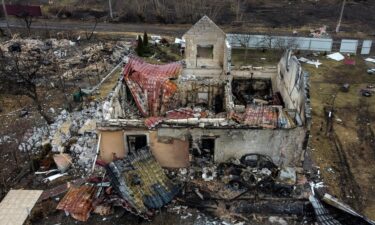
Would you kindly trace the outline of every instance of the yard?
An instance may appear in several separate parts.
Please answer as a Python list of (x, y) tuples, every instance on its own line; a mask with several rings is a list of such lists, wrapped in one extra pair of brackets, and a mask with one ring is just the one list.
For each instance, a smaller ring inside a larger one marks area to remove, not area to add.
[[(373, 165), (375, 158), (375, 139), (374, 135), (375, 125), (375, 96), (369, 97), (362, 97), (359, 90), (375, 83), (375, 76), (366, 74), (366, 69), (371, 65), (367, 65), (361, 56), (351, 56), (357, 63), (354, 65), (345, 65), (343, 61), (339, 62), (328, 59), (324, 56), (313, 57), (309, 55), (309, 59), (316, 58), (323, 64), (317, 68), (313, 65), (304, 64), (302, 67), (310, 73), (310, 77), (311, 87), (310, 91), (313, 114), (313, 123), (311, 129), (310, 145), (315, 162), (319, 167), (324, 180), (331, 192), (355, 208), (363, 212), (372, 219), (375, 219), (375, 194), (374, 190), (375, 178), (375, 168)], [(333, 125), (331, 133), (327, 125), (326, 112), (333, 109)], [(348, 92), (341, 92), (340, 87), (347, 82), (350, 86)]]

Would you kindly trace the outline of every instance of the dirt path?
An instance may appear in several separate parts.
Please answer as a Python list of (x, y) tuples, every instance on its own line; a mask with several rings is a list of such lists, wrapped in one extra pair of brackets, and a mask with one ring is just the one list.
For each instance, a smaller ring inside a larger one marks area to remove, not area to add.
[[(150, 24), (110, 23), (104, 23), (102, 22), (97, 24), (96, 31), (99, 32), (111, 32), (134, 33), (142, 33), (146, 31), (151, 34), (157, 34), (173, 36), (176, 35), (181, 36), (192, 26), (188, 24), (186, 25), (172, 25)], [(39, 19), (32, 23), (31, 29), (44, 29), (68, 31), (85, 31), (90, 32), (94, 26), (94, 22), (85, 22), (69, 20), (45, 20)], [(12, 19), (10, 22), (10, 28), (25, 28), (24, 21)], [(6, 24), (4, 20), (0, 20), (0, 28), (6, 28)]]
[[(311, 29), (319, 28), (323, 24), (330, 24), (330, 27), (334, 27), (336, 22), (336, 19), (331, 21), (323, 20), (316, 20), (293, 26), (273, 26), (261, 21), (247, 22), (242, 26), (227, 24), (218, 25), (227, 33), (240, 33), (261, 34), (284, 35), (292, 35), (294, 30), (298, 31), (300, 36), (308, 36)], [(146, 32), (153, 34), (171, 36), (177, 36), (181, 37), (185, 32), (189, 30), (192, 24), (161, 24), (139, 23), (111, 23), (101, 22), (97, 24), (96, 32), (118, 33), (133, 34)], [(66, 19), (62, 20), (54, 19), (36, 19), (31, 26), (31, 30), (41, 30), (76, 31), (82, 31), (91, 32), (91, 31), (95, 24), (93, 21), (84, 21)], [(362, 31), (350, 29), (345, 29), (345, 31), (338, 34), (330, 31), (329, 32), (333, 37), (342, 38), (373, 38), (373, 34), (371, 29), (362, 29)], [(20, 29), (20, 28), (25, 29), (25, 25), (22, 20), (11, 18), (10, 21), (10, 27)], [(352, 28), (361, 28), (365, 25), (354, 21), (346, 21), (346, 23), (342, 26)], [(6, 29), (6, 21), (0, 18), (0, 28)]]

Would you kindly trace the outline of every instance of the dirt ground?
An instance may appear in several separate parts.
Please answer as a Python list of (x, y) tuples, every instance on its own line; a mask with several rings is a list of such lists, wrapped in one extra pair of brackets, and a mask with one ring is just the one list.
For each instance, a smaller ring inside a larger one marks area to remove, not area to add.
[[(323, 56), (315, 57), (311, 56), (308, 58), (315, 58), (324, 64), (315, 69), (315, 66), (304, 64), (304, 69), (310, 72), (311, 90), (310, 89), (313, 117), (311, 131), (310, 145), (315, 162), (320, 168), (321, 173), (325, 183), (332, 193), (369, 217), (375, 220), (375, 168), (373, 165), (375, 158), (375, 138), (374, 134), (375, 126), (375, 96), (369, 97), (364, 97), (360, 95), (360, 89), (375, 83), (375, 76), (366, 74), (367, 65), (361, 56), (351, 57), (356, 60), (356, 65), (345, 65), (343, 61), (339, 62), (327, 59)], [(325, 108), (329, 108), (333, 108), (333, 123), (332, 132), (328, 127), (326, 117)], [(350, 83), (350, 88), (348, 93), (340, 91), (340, 86), (345, 83)]]

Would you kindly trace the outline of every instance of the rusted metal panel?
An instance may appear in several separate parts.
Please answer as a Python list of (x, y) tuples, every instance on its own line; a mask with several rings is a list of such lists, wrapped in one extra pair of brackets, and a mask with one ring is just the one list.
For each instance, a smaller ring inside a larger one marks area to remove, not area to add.
[(78, 188), (74, 187), (70, 188), (68, 192), (60, 202), (57, 207), (57, 209), (66, 211), (70, 213), (73, 218), (80, 221), (86, 221), (89, 217), (90, 213), (93, 209), (93, 200), (95, 196), (96, 191), (96, 187), (94, 186), (90, 186), (84, 185)]
[(82, 185), (85, 181), (87, 179), (83, 178), (78, 178), (78, 179), (71, 181), (69, 185), (68, 183), (63, 184), (51, 189), (43, 191), (42, 195), (41, 196), (38, 201), (43, 201), (57, 196), (66, 192), (68, 189), (70, 185), (78, 186)]

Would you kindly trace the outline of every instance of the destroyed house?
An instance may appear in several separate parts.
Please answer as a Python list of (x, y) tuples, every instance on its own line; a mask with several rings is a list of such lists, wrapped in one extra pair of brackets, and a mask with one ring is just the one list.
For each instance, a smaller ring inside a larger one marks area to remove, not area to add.
[(206, 160), (219, 163), (248, 154), (266, 155), (278, 166), (300, 166), (304, 153), (304, 145), (309, 128), (310, 114), (308, 87), (308, 75), (302, 69), (298, 61), (291, 51), (286, 51), (280, 60), (279, 64), (272, 67), (236, 69), (231, 64), (231, 46), (222, 30), (213, 22), (205, 16), (192, 27), (182, 38), (186, 41), (185, 60), (164, 65), (152, 65), (133, 55), (126, 59), (122, 76), (117, 86), (103, 106), (104, 119), (98, 122), (100, 157), (104, 162), (110, 162), (117, 158), (124, 158), (130, 153), (147, 146), (162, 167), (171, 168), (188, 167), (195, 157), (203, 155)]

